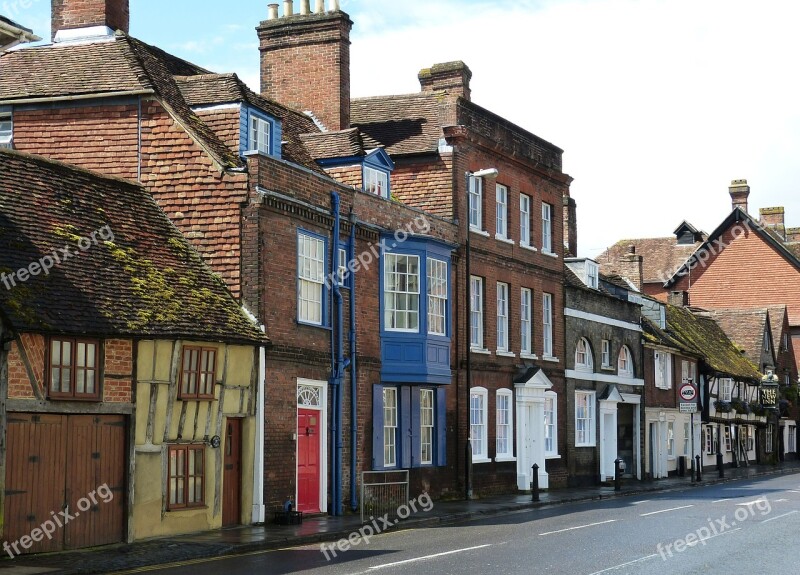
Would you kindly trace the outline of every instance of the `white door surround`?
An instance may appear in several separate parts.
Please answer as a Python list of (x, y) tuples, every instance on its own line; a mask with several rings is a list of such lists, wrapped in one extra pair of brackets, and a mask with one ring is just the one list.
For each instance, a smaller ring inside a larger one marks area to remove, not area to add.
[[(327, 463), (328, 443), (327, 433), (328, 429), (327, 416), (327, 396), (328, 382), (322, 381), (297, 378), (297, 409), (320, 410), (320, 510), (324, 512), (328, 507), (327, 503), (328, 487), (327, 483), (328, 471)], [(295, 492), (293, 501), (297, 503), (297, 468), (295, 464)], [(297, 436), (295, 432), (294, 436), (295, 444), (295, 461), (297, 461)], [(297, 413), (295, 419), (295, 431), (297, 424)]]
[(599, 400), (599, 411), (600, 415), (599, 419), (600, 455), (600, 480), (605, 481), (609, 479), (613, 479), (615, 474), (615, 460), (617, 459), (618, 445), (617, 428), (617, 404), (624, 401), (614, 385), (604, 395), (608, 396), (604, 399)]
[(532, 480), (532, 466), (538, 463), (538, 484), (540, 488), (547, 489), (549, 485), (548, 475), (545, 468), (545, 417), (544, 413), (545, 393), (552, 388), (552, 383), (542, 370), (538, 369), (526, 378), (515, 382), (517, 437), (517, 473), (519, 490), (529, 490)]
[(641, 404), (642, 396), (637, 394), (620, 393), (622, 399), (625, 404), (631, 404), (634, 409), (634, 419), (633, 423), (634, 435), (634, 460), (636, 468), (636, 473), (635, 475), (638, 480), (642, 480), (642, 459), (640, 435), (641, 411)]

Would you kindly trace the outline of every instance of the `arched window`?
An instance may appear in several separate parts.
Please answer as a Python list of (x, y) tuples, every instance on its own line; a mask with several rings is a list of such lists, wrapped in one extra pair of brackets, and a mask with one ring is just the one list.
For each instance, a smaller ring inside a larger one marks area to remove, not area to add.
[(633, 377), (633, 373), (634, 373), (632, 356), (628, 346), (622, 346), (618, 358), (618, 375), (629, 377)]
[(581, 370), (588, 371), (592, 371), (593, 367), (592, 351), (589, 343), (585, 338), (581, 338), (578, 342), (575, 353), (575, 368)]

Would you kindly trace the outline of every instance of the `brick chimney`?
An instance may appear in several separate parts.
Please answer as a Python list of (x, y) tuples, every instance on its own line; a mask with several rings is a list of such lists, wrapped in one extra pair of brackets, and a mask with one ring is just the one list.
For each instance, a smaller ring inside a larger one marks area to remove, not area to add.
[(627, 252), (620, 257), (617, 263), (617, 268), (616, 272), (620, 275), (626, 278), (640, 291), (642, 290), (643, 278), (643, 256), (636, 254), (636, 247), (632, 243), (628, 248)]
[(576, 203), (574, 199), (566, 195), (562, 197), (563, 203), (563, 239), (565, 247), (565, 257), (577, 257), (577, 226)]
[(686, 291), (671, 291), (668, 295), (668, 304), (679, 307), (684, 307), (688, 306), (689, 302), (689, 293)]
[(299, 10), (295, 13), (293, 0), (285, 0), (283, 14), (278, 16), (278, 4), (269, 4), (268, 19), (261, 22), (257, 29), (260, 42), (261, 62), (261, 94), (267, 98), (300, 111), (312, 113), (326, 129), (333, 131), (350, 128), (350, 33), (353, 23), (347, 14), (339, 9), (339, 0), (330, 0), (330, 10), (326, 12), (324, 0), (315, 0), (315, 8), (312, 13), (309, 0), (301, 0)]
[(759, 222), (764, 227), (772, 230), (785, 240), (787, 232), (784, 219), (784, 207), (771, 207), (769, 208), (762, 208), (759, 210), (760, 218)]
[(750, 188), (746, 179), (739, 179), (735, 180), (732, 180), (728, 190), (732, 200), (732, 209), (739, 207), (746, 213), (748, 212), (748, 197), (750, 192)]
[(800, 242), (800, 227), (795, 227), (791, 228), (786, 228), (786, 242)]
[(471, 99), (470, 81), (473, 74), (464, 62), (460, 61), (436, 64), (429, 68), (424, 69), (419, 72), (418, 76), (421, 86), (422, 93), (430, 93), (440, 91), (445, 91), (454, 96), (460, 96), (467, 100)]
[(120, 30), (128, 34), (129, 28), (129, 0), (52, 0), (51, 11), (52, 40), (56, 41), (56, 34), (61, 31), (102, 26), (106, 26), (112, 30)]

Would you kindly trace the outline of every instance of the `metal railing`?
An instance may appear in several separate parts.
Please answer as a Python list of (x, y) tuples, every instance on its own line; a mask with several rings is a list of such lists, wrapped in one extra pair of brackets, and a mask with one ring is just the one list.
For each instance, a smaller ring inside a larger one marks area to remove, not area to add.
[(361, 491), (360, 508), (361, 522), (365, 522), (365, 517), (379, 517), (387, 514), (391, 516), (395, 515), (398, 508), (409, 501), (409, 470), (397, 470), (395, 471), (362, 471), (361, 476)]

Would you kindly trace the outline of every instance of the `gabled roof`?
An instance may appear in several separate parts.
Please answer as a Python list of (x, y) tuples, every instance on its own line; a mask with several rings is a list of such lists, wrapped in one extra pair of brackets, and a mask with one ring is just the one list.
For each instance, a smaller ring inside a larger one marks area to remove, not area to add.
[(365, 155), (364, 147), (358, 128), (350, 128), (346, 130), (311, 133), (307, 133), (300, 136), (313, 159), (318, 160), (341, 158), (361, 157)]
[(620, 240), (595, 258), (604, 273), (610, 275), (620, 275), (619, 263), (624, 255), (628, 254), (631, 246), (635, 246), (635, 253), (643, 257), (642, 265), (643, 279), (644, 283), (663, 283), (692, 255), (702, 242), (696, 242), (692, 244), (680, 244), (675, 236), (668, 237), (627, 239)]
[(776, 305), (772, 306), (767, 306), (769, 321), (772, 333), (772, 340), (774, 348), (781, 345), (782, 336), (784, 324), (787, 320), (788, 310), (786, 305)]
[(29, 48), (0, 54), (0, 102), (9, 103), (39, 99), (43, 101), (70, 96), (107, 96), (115, 94), (155, 94), (172, 115), (221, 168), (239, 167), (243, 165), (238, 153), (230, 150), (210, 128), (198, 118), (184, 98), (173, 76), (204, 74), (208, 71), (120, 32), (113, 39), (86, 43), (62, 43)]
[(734, 224), (743, 223), (749, 228), (753, 230), (790, 264), (800, 271), (800, 259), (774, 234), (762, 226), (746, 212), (737, 206), (696, 250), (694, 256), (689, 258), (665, 280), (664, 287), (666, 288), (672, 285), (692, 267), (697, 260), (697, 254), (706, 250), (711, 250), (714, 243)]
[[(699, 356), (718, 375), (749, 381), (760, 381), (761, 375), (756, 366), (746, 358), (715, 321), (711, 317), (696, 315), (686, 308), (666, 305), (667, 328), (661, 333), (667, 336), (667, 341), (674, 341), (679, 348), (693, 355)], [(649, 334), (661, 331), (650, 323), (647, 330)]]
[(281, 121), (283, 145), (282, 154), (284, 159), (320, 173), (324, 173), (301, 141), (301, 135), (320, 131), (313, 120), (306, 115), (270, 100), (254, 92), (234, 73), (224, 74), (205, 73), (184, 76), (178, 75), (175, 80), (187, 104), (192, 107), (233, 103), (246, 104), (260, 110)]
[(709, 310), (710, 317), (719, 324), (727, 336), (738, 346), (743, 350), (747, 358), (756, 365), (760, 365), (762, 356), (764, 352), (764, 334), (770, 327), (767, 308), (753, 308), (751, 309), (717, 309)]
[[(190, 338), (209, 341), (253, 343), (267, 340), (242, 311), (220, 278), (216, 277), (158, 206), (146, 189), (134, 183), (89, 172), (35, 156), (0, 149), (0, 270), (3, 284), (0, 290), (0, 307), (16, 331), (95, 336)], [(49, 270), (22, 281), (16, 271), (53, 257), (54, 252), (62, 259)], [(72, 256), (65, 258), (67, 248)]]

